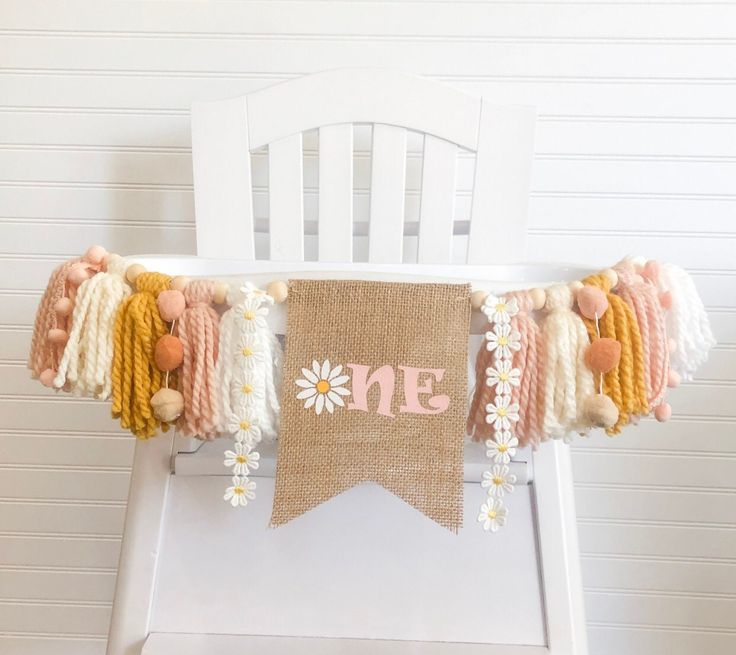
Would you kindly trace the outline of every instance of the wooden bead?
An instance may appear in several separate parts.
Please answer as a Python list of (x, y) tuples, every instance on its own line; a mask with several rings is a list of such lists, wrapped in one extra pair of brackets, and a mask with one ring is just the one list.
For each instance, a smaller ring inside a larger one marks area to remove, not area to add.
[(672, 414), (672, 409), (668, 402), (663, 402), (654, 409), (654, 415), (657, 421), (662, 422), (668, 421)]
[(134, 263), (127, 268), (125, 273), (125, 277), (128, 282), (132, 285), (134, 285), (137, 278), (141, 274), (146, 272), (146, 268), (142, 264)]
[(165, 372), (174, 370), (180, 366), (183, 360), (183, 345), (180, 339), (172, 335), (167, 334), (159, 338), (155, 346), (154, 353), (154, 361), (158, 369)]
[(590, 426), (608, 429), (614, 426), (618, 420), (619, 416), (619, 412), (617, 407), (609, 397), (603, 394), (594, 394), (585, 399), (583, 410), (583, 415), (586, 421)]
[(184, 408), (184, 400), (182, 394), (176, 390), (167, 388), (161, 388), (151, 398), (150, 403), (155, 417), (160, 421), (166, 423), (171, 423), (181, 416)]
[(186, 301), (182, 292), (178, 290), (165, 290), (160, 293), (155, 300), (160, 314), (164, 321), (171, 322), (178, 319), (181, 315), (186, 307)]
[(486, 291), (482, 290), (477, 290), (472, 292), (471, 297), (471, 305), (472, 309), (476, 310), (480, 310), (484, 303), (488, 295)]
[(618, 282), (618, 276), (616, 272), (612, 268), (608, 268), (601, 271), (601, 275), (602, 275), (608, 279), (611, 285), (611, 288), (615, 288)]
[(593, 320), (597, 317), (600, 319), (608, 308), (608, 301), (604, 292), (599, 288), (589, 285), (585, 285), (577, 294), (576, 298), (578, 306), (582, 315), (587, 318)]
[(617, 366), (620, 360), (621, 354), (621, 344), (614, 339), (605, 337), (594, 340), (588, 347), (585, 352), (585, 361), (587, 365), (593, 372), (605, 374)]
[(544, 307), (546, 300), (546, 293), (544, 289), (540, 288), (532, 288), (530, 293), (533, 309), (539, 311)]
[(573, 292), (576, 293), (581, 290), (584, 286), (585, 285), (581, 282), (583, 281), (576, 280), (574, 281), (569, 283), (569, 285), (568, 285)]
[(272, 297), (276, 303), (282, 303), (287, 300), (288, 292), (288, 285), (283, 281), (274, 281), (269, 283), (266, 289), (268, 295)]
[(227, 295), (229, 288), (228, 284), (221, 282), (217, 283), (216, 282), (213, 299), (216, 304), (225, 304), (227, 301)]
[(172, 279), (170, 285), (170, 289), (182, 292), (186, 286), (189, 282), (189, 278), (185, 276), (177, 276)]
[(61, 297), (54, 305), (54, 310), (58, 316), (65, 317), (71, 315), (73, 310), (73, 305), (72, 300), (66, 297)]
[(69, 337), (68, 333), (64, 330), (59, 328), (51, 328), (48, 333), (48, 339), (51, 343), (59, 346), (63, 345), (67, 342)]

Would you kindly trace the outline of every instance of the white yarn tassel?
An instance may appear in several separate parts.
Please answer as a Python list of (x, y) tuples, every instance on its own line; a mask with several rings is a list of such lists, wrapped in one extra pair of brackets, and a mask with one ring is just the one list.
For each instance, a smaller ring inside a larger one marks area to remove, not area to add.
[(670, 292), (672, 304), (670, 309), (665, 313), (667, 336), (675, 340), (675, 347), (670, 356), (670, 368), (676, 372), (685, 380), (692, 379), (694, 372), (707, 360), (710, 349), (716, 344), (704, 306), (691, 276), (682, 268), (672, 264), (666, 263), (661, 265), (660, 282), (660, 289)]
[[(265, 322), (269, 306), (273, 304), (273, 298), (249, 284), (239, 289), (231, 287), (228, 293), (228, 301), (233, 306), (221, 317), (217, 377), (222, 390), (221, 397), (221, 433), (238, 435), (253, 445), (262, 439), (272, 440), (276, 437), (279, 408), (280, 372), (282, 355), (280, 343)], [(248, 436), (239, 426), (244, 422), (258, 425)], [(244, 351), (252, 353), (245, 356)]]
[(106, 270), (98, 273), (81, 284), (77, 293), (69, 337), (53, 384), (57, 389), (68, 385), (76, 395), (106, 399), (110, 397), (112, 383), (111, 378), (113, 351), (113, 337), (116, 314), (120, 303), (132, 292), (124, 277), (126, 261), (118, 255), (109, 255)]
[(570, 431), (586, 429), (582, 414), (585, 400), (595, 392), (593, 373), (585, 364), (584, 355), (589, 342), (587, 331), (582, 319), (572, 311), (573, 297), (571, 289), (566, 284), (558, 284), (547, 289), (545, 309), (548, 314), (542, 326), (542, 337), (546, 361), (543, 399), (544, 405), (543, 433), (553, 438), (568, 438)]

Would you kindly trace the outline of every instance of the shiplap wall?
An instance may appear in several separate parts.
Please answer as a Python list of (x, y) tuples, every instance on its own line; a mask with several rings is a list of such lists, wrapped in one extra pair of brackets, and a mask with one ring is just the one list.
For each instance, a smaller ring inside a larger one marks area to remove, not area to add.
[[(529, 228), (530, 259), (607, 264), (630, 252), (683, 263), (693, 274), (709, 308), (719, 345), (697, 380), (671, 394), (677, 417), (663, 427), (647, 420), (617, 439), (575, 443), (574, 458), (580, 535), (592, 655), (719, 655), (736, 650), (736, 153), (736, 5), (723, 3), (429, 2), (146, 2), (3, 0), (0, 4), (0, 653), (11, 655), (99, 655), (104, 652), (133, 443), (115, 428), (103, 403), (55, 397), (27, 379), (24, 362), (35, 305), (51, 267), (95, 241), (117, 252), (191, 253), (194, 242), (188, 122), (189, 102), (244, 93), (293, 76), (334, 66), (390, 66), (422, 74), (504, 102), (534, 103), (540, 109)], [(458, 219), (467, 211), (468, 168), (462, 159), (458, 169)], [(419, 165), (409, 159), (407, 208), (415, 212)], [(316, 217), (316, 185), (307, 164), (306, 219)], [(356, 158), (356, 185), (366, 184), (368, 159)], [(262, 187), (256, 200), (257, 216), (268, 215)], [(355, 217), (368, 215), (359, 191)]]

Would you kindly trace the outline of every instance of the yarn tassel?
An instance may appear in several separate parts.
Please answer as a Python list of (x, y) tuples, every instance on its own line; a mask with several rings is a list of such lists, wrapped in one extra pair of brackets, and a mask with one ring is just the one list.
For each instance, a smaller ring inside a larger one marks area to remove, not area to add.
[(542, 426), (543, 419), (541, 397), (544, 386), (544, 355), (540, 329), (532, 315), (533, 307), (532, 298), (526, 290), (510, 294), (516, 299), (519, 306), (519, 313), (511, 320), (521, 335), (521, 349), (514, 353), (512, 366), (520, 371), (520, 383), (518, 387), (512, 385), (511, 402), (519, 404), (520, 419), (515, 428), (515, 433), (522, 446), (531, 445), (535, 450), (544, 438)]
[(164, 373), (155, 366), (154, 355), (155, 345), (160, 337), (168, 333), (168, 326), (161, 316), (156, 303), (157, 296), (169, 288), (171, 277), (160, 273), (142, 272), (135, 280), (136, 292), (123, 300), (117, 314), (114, 329), (114, 351), (112, 373), (112, 416), (120, 419), (121, 425), (139, 438), (146, 439), (153, 436), (160, 425), (164, 431), (168, 429), (167, 423), (162, 424), (154, 415), (151, 405), (151, 397), (164, 386)]
[(633, 312), (640, 331), (644, 361), (644, 373), (648, 402), (651, 409), (659, 406), (663, 401), (667, 387), (669, 368), (669, 355), (664, 313), (656, 287), (650, 282), (635, 273), (632, 262), (626, 260), (613, 267), (619, 278), (615, 290), (617, 295), (625, 300)]
[(585, 430), (588, 426), (585, 416), (586, 400), (594, 394), (594, 379), (592, 373), (585, 363), (584, 354), (589, 342), (586, 327), (581, 318), (572, 310), (573, 296), (571, 289), (566, 284), (558, 284), (547, 289), (545, 308), (547, 314), (541, 329), (544, 356), (543, 411), (542, 430), (545, 435), (554, 438), (566, 438), (571, 430)]
[(119, 304), (132, 292), (124, 277), (126, 264), (124, 259), (117, 255), (109, 255), (106, 264), (106, 270), (95, 275), (82, 283), (77, 292), (68, 340), (53, 384), (56, 388), (69, 387), (77, 395), (105, 399), (109, 398), (112, 386), (111, 367), (113, 356), (113, 336), (116, 314)]
[(220, 391), (219, 418), (221, 432), (236, 435), (240, 439), (253, 445), (262, 439), (273, 440), (277, 436), (281, 379), (282, 348), (277, 338), (270, 330), (265, 321), (269, 306), (273, 304), (273, 298), (251, 285), (239, 288), (230, 288), (227, 300), (231, 307), (220, 318), (219, 355), (216, 368), (216, 375)]
[(184, 412), (179, 423), (181, 433), (185, 436), (196, 436), (202, 439), (214, 439), (217, 435), (219, 422), (220, 388), (217, 379), (215, 367), (217, 361), (219, 344), (219, 315), (212, 306), (215, 292), (215, 283), (208, 280), (193, 280), (187, 284), (183, 291), (186, 302), (186, 308), (180, 317), (178, 324), (178, 336), (183, 346), (183, 362), (180, 377), (180, 388), (184, 398)]
[(616, 423), (605, 431), (610, 435), (620, 433), (622, 427), (630, 422), (634, 416), (650, 413), (645, 382), (645, 368), (641, 334), (633, 313), (626, 301), (611, 292), (612, 281), (605, 275), (597, 274), (582, 280), (583, 284), (598, 288), (606, 294), (608, 308), (600, 319), (597, 326), (595, 319), (583, 318), (591, 343), (600, 337), (614, 339), (621, 344), (621, 353), (619, 362), (604, 375), (603, 393), (611, 398), (619, 413)]
[(660, 297), (664, 306), (667, 310), (665, 314), (667, 336), (673, 340), (670, 358), (670, 368), (677, 376), (671, 386), (675, 386), (679, 379), (690, 380), (697, 368), (705, 362), (712, 347), (716, 344), (704, 306), (691, 276), (681, 267), (667, 263), (660, 265), (656, 262), (650, 261), (645, 266), (642, 274), (656, 284), (660, 290)]

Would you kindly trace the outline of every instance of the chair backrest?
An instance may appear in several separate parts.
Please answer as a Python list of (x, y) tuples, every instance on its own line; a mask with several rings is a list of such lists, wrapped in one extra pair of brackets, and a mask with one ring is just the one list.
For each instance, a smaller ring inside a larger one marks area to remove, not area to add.
[[(318, 261), (353, 262), (353, 235), (368, 235), (368, 261), (374, 263), (402, 263), (404, 235), (418, 235), (417, 263), (451, 263), (453, 235), (468, 234), (467, 263), (507, 263), (524, 260), (527, 208), (536, 112), (532, 107), (495, 105), (440, 83), (394, 71), (371, 69), (338, 69), (297, 78), (248, 95), (221, 101), (192, 104), (192, 142), (198, 256), (255, 259), (256, 233), (269, 232), (269, 259), (276, 261), (303, 261), (305, 257), (305, 233), (318, 236)], [(372, 125), (369, 221), (367, 227), (353, 222), (353, 125)], [(407, 129), (424, 135), (418, 225), (405, 222)], [(318, 129), (318, 221), (304, 223), (303, 132)], [(469, 220), (455, 221), (456, 167), (459, 149), (476, 155)], [(254, 219), (251, 152), (268, 147), (268, 223)]]

